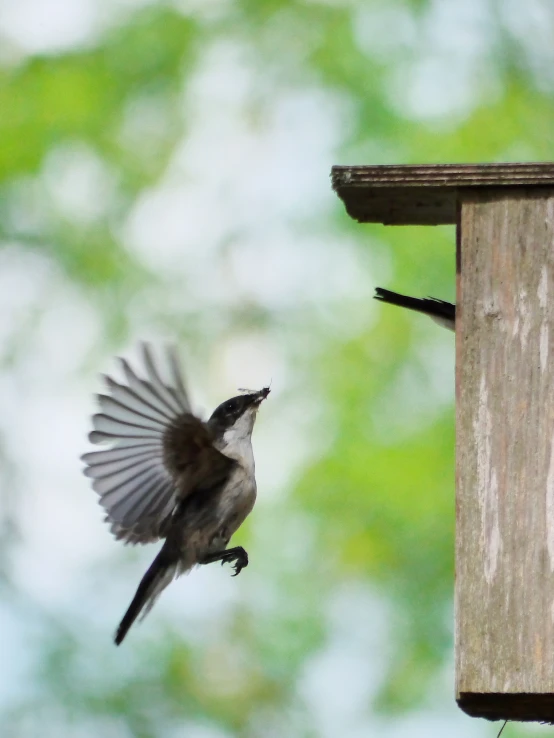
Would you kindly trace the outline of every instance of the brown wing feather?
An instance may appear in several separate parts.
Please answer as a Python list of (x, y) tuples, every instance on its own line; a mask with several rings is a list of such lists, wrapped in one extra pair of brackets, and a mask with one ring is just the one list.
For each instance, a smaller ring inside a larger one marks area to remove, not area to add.
[(193, 491), (197, 492), (210, 489), (222, 482), (229, 474), (236, 462), (218, 451), (213, 444), (213, 437), (207, 425), (190, 413), (184, 413), (172, 421), (166, 430), (163, 439), (164, 465), (176, 481), (177, 489), (177, 498), (182, 501)]

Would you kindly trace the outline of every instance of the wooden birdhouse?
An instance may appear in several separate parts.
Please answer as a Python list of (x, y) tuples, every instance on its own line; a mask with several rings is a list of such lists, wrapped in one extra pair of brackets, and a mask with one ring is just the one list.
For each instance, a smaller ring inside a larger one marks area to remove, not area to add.
[(554, 722), (554, 163), (515, 164), (333, 167), (333, 185), (350, 216), (362, 223), (426, 225), (456, 224), (457, 236), (456, 387), (456, 565), (455, 600), (456, 700), (467, 714), (492, 719)]

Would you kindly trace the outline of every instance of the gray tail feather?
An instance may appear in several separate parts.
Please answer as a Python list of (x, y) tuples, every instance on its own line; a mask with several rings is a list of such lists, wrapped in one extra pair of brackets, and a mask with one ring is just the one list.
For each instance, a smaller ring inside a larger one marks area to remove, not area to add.
[(164, 588), (172, 581), (176, 574), (178, 562), (168, 556), (164, 546), (156, 557), (139, 584), (135, 595), (120, 623), (113, 640), (117, 646), (121, 644), (130, 628), (138, 617), (145, 617)]

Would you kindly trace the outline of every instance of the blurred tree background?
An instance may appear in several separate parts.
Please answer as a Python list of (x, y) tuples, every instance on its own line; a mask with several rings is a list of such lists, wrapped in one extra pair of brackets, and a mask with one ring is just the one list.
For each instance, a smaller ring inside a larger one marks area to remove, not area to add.
[[(371, 301), (375, 285), (454, 300), (454, 229), (359, 226), (348, 219), (328, 183), (331, 164), (538, 160), (554, 158), (554, 7), (546, 0), (215, 0), (1, 0), (0, 5), (0, 210), (1, 460), (0, 708), (2, 736), (62, 736), (227, 738), (496, 735), (499, 726), (466, 718), (454, 705), (452, 651), (454, 486), (453, 337), (429, 321)], [(169, 587), (149, 617), (117, 650), (111, 636), (156, 548), (126, 549), (111, 539), (94, 495), (80, 470), (99, 372), (113, 370), (113, 354), (132, 353), (139, 337), (178, 341), (198, 409), (207, 411), (239, 388), (274, 383), (254, 433), (260, 495), (254, 512), (234, 540), (248, 547), (252, 565), (235, 580), (228, 568), (203, 567)], [(532, 731), (509, 724), (506, 737)]]

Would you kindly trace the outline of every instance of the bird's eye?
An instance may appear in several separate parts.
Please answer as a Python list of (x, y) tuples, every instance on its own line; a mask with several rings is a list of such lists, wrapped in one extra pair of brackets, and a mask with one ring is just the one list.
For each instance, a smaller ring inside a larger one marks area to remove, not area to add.
[(225, 407), (225, 411), (228, 413), (233, 413), (237, 411), (238, 407), (237, 403), (235, 399), (234, 399), (227, 402)]

